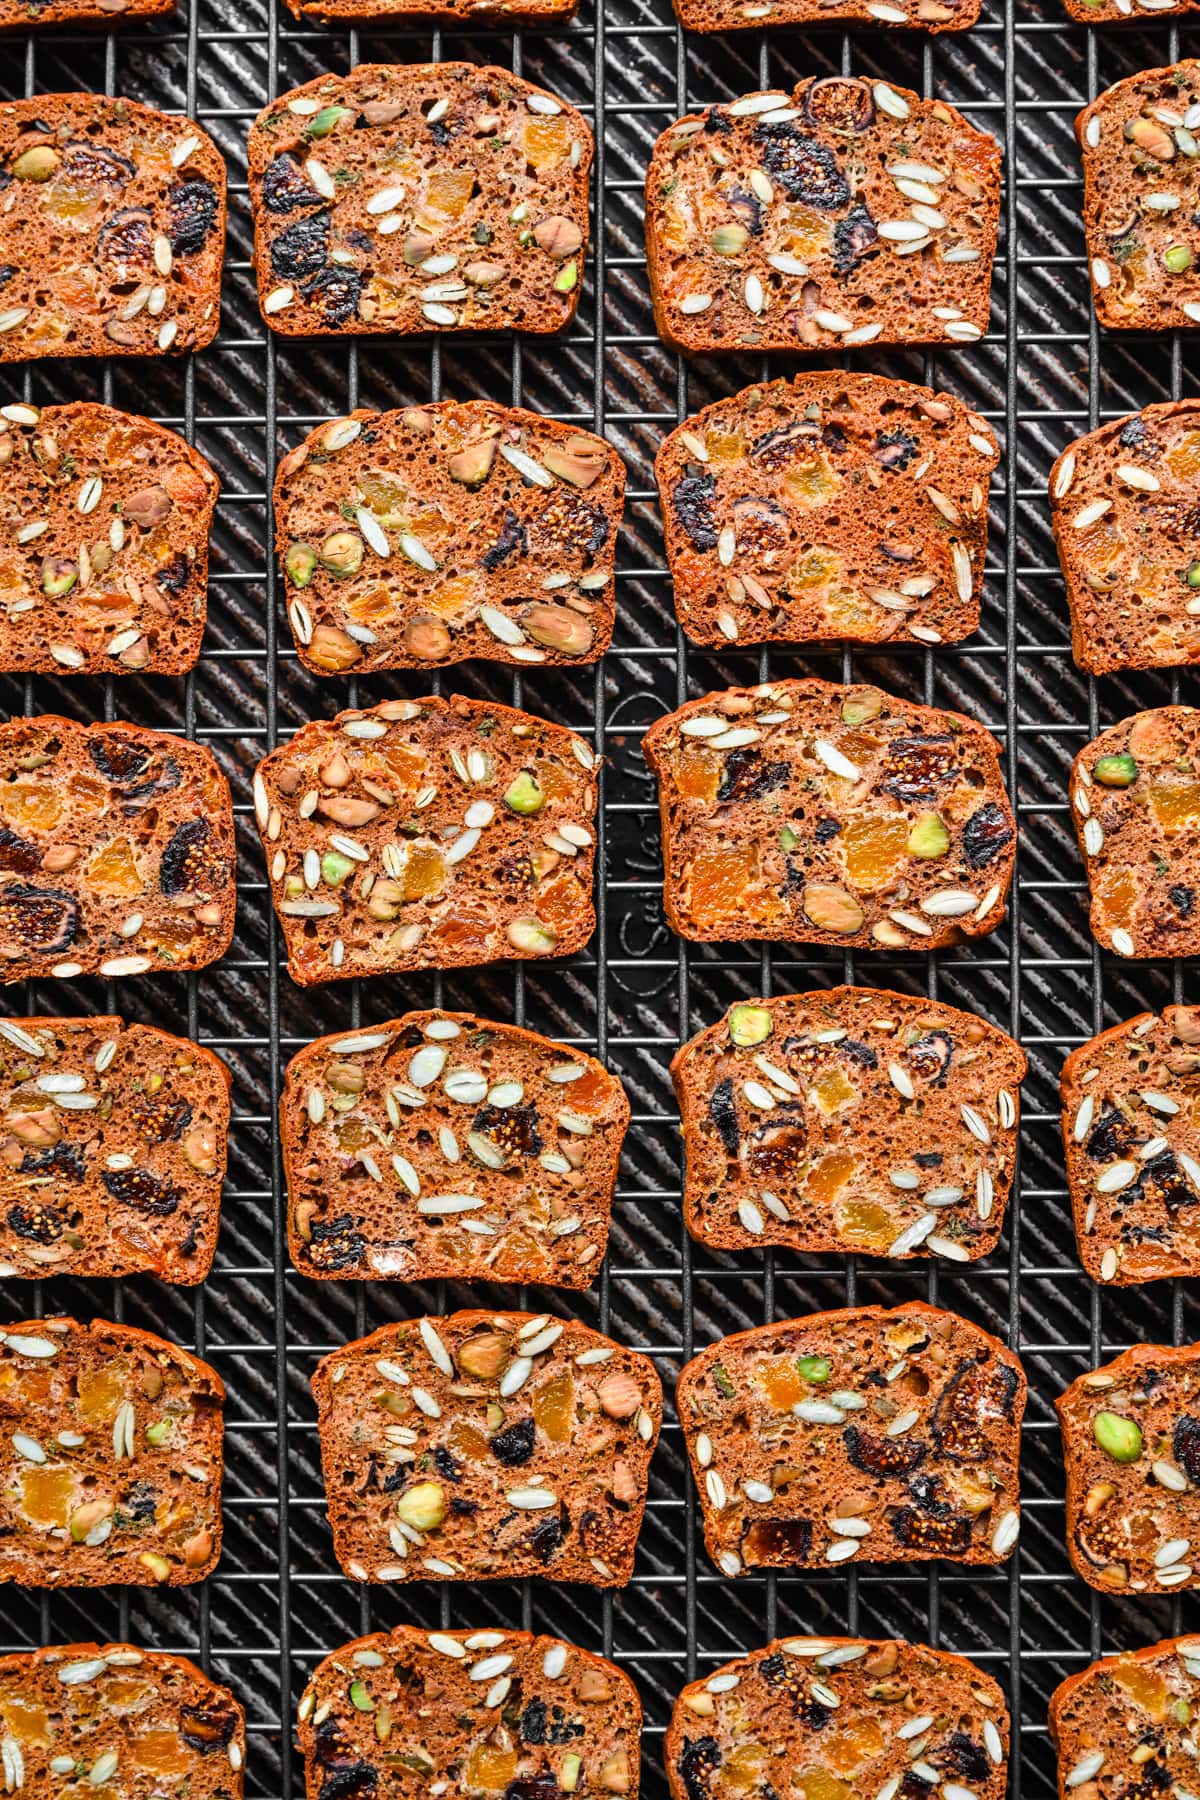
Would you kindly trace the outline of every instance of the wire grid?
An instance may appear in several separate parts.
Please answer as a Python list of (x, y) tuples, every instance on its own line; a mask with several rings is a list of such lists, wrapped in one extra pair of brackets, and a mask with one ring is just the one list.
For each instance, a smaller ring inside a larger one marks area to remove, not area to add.
[[(100, 398), (181, 428), (216, 465), (224, 482), (214, 535), (209, 628), (200, 670), (187, 681), (0, 679), (4, 712), (59, 711), (178, 730), (211, 745), (233, 782), (239, 834), (239, 920), (231, 955), (201, 976), (114, 984), (37, 982), (7, 997), (11, 1012), (115, 1010), (197, 1036), (232, 1062), (236, 1102), (221, 1240), (212, 1278), (197, 1292), (151, 1282), (7, 1284), (0, 1301), (6, 1319), (55, 1310), (128, 1319), (197, 1349), (228, 1382), (225, 1557), (199, 1589), (8, 1591), (0, 1631), (4, 1649), (110, 1635), (195, 1656), (240, 1695), (249, 1714), (248, 1794), (289, 1797), (302, 1789), (291, 1725), (299, 1690), (318, 1657), (359, 1631), (404, 1622), (547, 1628), (618, 1659), (637, 1679), (646, 1707), (644, 1792), (664, 1794), (658, 1749), (674, 1692), (693, 1675), (782, 1631), (897, 1633), (972, 1655), (1007, 1684), (1014, 1715), (1013, 1795), (1054, 1792), (1045, 1703), (1055, 1683), (1103, 1649), (1142, 1644), (1195, 1619), (1189, 1597), (1101, 1602), (1071, 1575), (1063, 1542), (1062, 1471), (1050, 1401), (1077, 1372), (1129, 1342), (1199, 1338), (1194, 1301), (1178, 1283), (1100, 1294), (1077, 1266), (1057, 1142), (1056, 1080), (1062, 1054), (1103, 1025), (1182, 994), (1181, 970), (1115, 964), (1093, 948), (1064, 794), (1071, 756), (1103, 722), (1180, 694), (1180, 680), (1153, 674), (1096, 684), (1074, 669), (1043, 487), (1051, 460), (1078, 431), (1189, 387), (1184, 340), (1098, 336), (1087, 301), (1072, 115), (1111, 80), (1178, 57), (1177, 27), (1090, 32), (1011, 0), (989, 0), (975, 30), (934, 40), (877, 31), (680, 36), (666, 0), (590, 0), (570, 28), (522, 34), (299, 28), (274, 0), (187, 0), (177, 19), (106, 35), (75, 31), (4, 40), (0, 93), (107, 90), (196, 116), (217, 138), (231, 169), (231, 207), (222, 332), (210, 350), (183, 362), (44, 363), (10, 376), (8, 399)], [(409, 677), (317, 681), (293, 657), (271, 556), (268, 498), (277, 457), (317, 421), (351, 408), (475, 394), (522, 403), (606, 432), (631, 465), (615, 647), (598, 670), (515, 675), (475, 664), (447, 672), (446, 688), (511, 700), (588, 732), (607, 761), (600, 843), (599, 931), (590, 950), (564, 967), (497, 970), (299, 991), (284, 970), (248, 803), (252, 764), (307, 718), (419, 688)], [(646, 292), (640, 184), (654, 136), (692, 105), (838, 70), (882, 76), (949, 99), (1004, 141), (1007, 175), (991, 332), (969, 351), (861, 354), (856, 365), (951, 388), (993, 421), (1007, 452), (994, 487), (983, 631), (961, 648), (857, 655), (688, 650), (674, 625), (650, 464), (659, 440), (687, 411), (801, 360), (732, 358), (684, 365), (657, 343)], [(576, 1313), (654, 1357), (668, 1386), (693, 1349), (748, 1325), (828, 1306), (925, 1296), (1000, 1332), (1024, 1357), (1033, 1392), (1024, 1445), (1025, 1528), (1015, 1560), (997, 1571), (877, 1567), (724, 1581), (705, 1558), (679, 1432), (669, 1405), (633, 1585), (615, 1595), (536, 1582), (360, 1590), (336, 1571), (325, 1521), (309, 1374), (322, 1352), (390, 1319), (481, 1300)], [(885, 957), (679, 943), (663, 924), (654, 793), (638, 751), (644, 725), (691, 693), (785, 673), (876, 679), (907, 697), (961, 707), (998, 730), (1022, 827), (1020, 878), (1006, 927), (958, 953)], [(243, 137), (267, 100), (329, 67), (452, 56), (507, 64), (581, 105), (597, 128), (596, 235), (580, 318), (561, 339), (276, 344), (263, 332), (250, 275)], [(1021, 1197), (994, 1257), (973, 1266), (714, 1254), (691, 1244), (680, 1223), (680, 1145), (667, 1065), (674, 1046), (737, 998), (844, 980), (927, 993), (976, 1010), (1019, 1035), (1032, 1057), (1022, 1125)], [(515, 1020), (596, 1051), (628, 1085), (634, 1106), (605, 1273), (591, 1295), (305, 1282), (287, 1265), (274, 1111), (284, 1061), (310, 1037), (432, 1002)]]

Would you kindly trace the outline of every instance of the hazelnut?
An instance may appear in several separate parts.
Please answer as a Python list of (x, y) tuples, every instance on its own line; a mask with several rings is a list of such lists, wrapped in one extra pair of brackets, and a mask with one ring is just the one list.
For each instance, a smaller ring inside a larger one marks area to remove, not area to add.
[(630, 1375), (623, 1371), (616, 1371), (604, 1377), (598, 1388), (598, 1395), (601, 1407), (607, 1416), (619, 1420), (630, 1418), (642, 1405), (642, 1396), (639, 1388)]

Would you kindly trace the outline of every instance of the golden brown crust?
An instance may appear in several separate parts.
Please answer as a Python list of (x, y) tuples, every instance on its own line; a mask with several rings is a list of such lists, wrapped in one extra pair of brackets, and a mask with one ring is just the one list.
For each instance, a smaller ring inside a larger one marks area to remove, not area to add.
[[(873, 1792), (908, 1774), (913, 1757), (912, 1741), (897, 1731), (917, 1716), (932, 1716), (929, 1736), (922, 1733), (921, 1761), (958, 1782), (964, 1775), (963, 1758), (971, 1759), (971, 1790), (981, 1800), (1004, 1800), (1010, 1719), (1000, 1686), (966, 1657), (897, 1639), (791, 1636), (737, 1658), (686, 1686), (678, 1695), (664, 1739), (664, 1757), (672, 1800), (709, 1800), (726, 1786), (720, 1772), (732, 1764), (748, 1778), (738, 1788), (750, 1800), (764, 1800), (786, 1789), (792, 1770), (844, 1785), (852, 1772), (855, 1792)], [(831, 1722), (819, 1689), (836, 1693), (837, 1723)]]
[[(812, 1314), (732, 1335), (711, 1345), (684, 1367), (676, 1387), (677, 1409), (702, 1507), (706, 1548), (720, 1572), (732, 1578), (754, 1567), (821, 1567), (849, 1560), (903, 1562), (942, 1558), (968, 1564), (995, 1564), (1012, 1554), (1019, 1528), (1018, 1442), (1028, 1387), (1020, 1361), (999, 1339), (951, 1313), (917, 1301), (892, 1308), (866, 1307)], [(907, 1482), (916, 1471), (939, 1503), (935, 1511), (921, 1507)]]
[(988, 483), (1000, 453), (989, 425), (954, 396), (871, 374), (830, 371), (760, 382), (689, 417), (662, 441), (655, 464), (674, 601), (681, 626), (693, 641), (709, 646), (822, 640), (957, 642), (978, 629), (986, 547)]
[(1183, 665), (1200, 660), (1200, 584), (1200, 568), (1187, 527), (1200, 461), (1200, 403), (1187, 400), (1149, 406), (1071, 442), (1057, 459), (1049, 476), (1051, 517), (1071, 615), (1073, 658), (1091, 674)]
[[(260, 306), (273, 331), (295, 336), (513, 329), (542, 334), (557, 331), (573, 319), (578, 306), (587, 251), (589, 175), (594, 148), (591, 131), (577, 109), (508, 71), (464, 62), (405, 65), (364, 63), (345, 76), (326, 74), (282, 96), (260, 115), (250, 130), (248, 175), (255, 224), (255, 265)], [(349, 171), (339, 188), (330, 170)]]
[(175, 12), (176, 0), (0, 0), (0, 31), (39, 31), (44, 28), (64, 24), (114, 27), (131, 20), (164, 16)]
[[(114, 1791), (104, 1769), (114, 1764), (122, 1800), (156, 1800), (168, 1782), (196, 1800), (242, 1800), (246, 1740), (244, 1710), (230, 1691), (209, 1678), (188, 1658), (120, 1643), (75, 1643), (0, 1657), (0, 1723), (4, 1728), (6, 1788), (34, 1798), (61, 1790), (65, 1761), (75, 1765), (78, 1780), (98, 1789)], [(170, 1775), (156, 1772), (156, 1761), (170, 1764)]]
[(220, 482), (208, 462), (179, 435), (144, 419), (92, 402), (40, 408), (18, 403), (0, 409), (0, 669), (37, 672), (182, 674), (198, 660), (206, 622), (209, 538)]
[(64, 979), (91, 972), (120, 977), (162, 969), (184, 971), (205, 966), (223, 954), (231, 941), (236, 903), (234, 826), (229, 786), (209, 749), (179, 737), (123, 723), (83, 725), (54, 714), (0, 722), (0, 971), (5, 982), (48, 973)]
[(643, 737), (643, 753), (658, 781), (664, 860), (664, 910), (674, 931), (696, 941), (778, 940), (847, 946), (932, 949), (991, 932), (1001, 923), (1015, 856), (1016, 830), (999, 766), (999, 744), (984, 727), (960, 714), (900, 700), (870, 686), (846, 687), (816, 680), (786, 680), (701, 697), (654, 721)]
[(1200, 320), (1200, 276), (1190, 244), (1187, 222), (1200, 204), (1200, 174), (1195, 167), (1195, 129), (1200, 127), (1200, 61), (1186, 59), (1168, 67), (1142, 71), (1110, 86), (1077, 115), (1074, 132), (1081, 147), (1084, 181), (1083, 214), (1093, 302), (1098, 319), (1106, 328), (1147, 330), (1186, 329)]
[[(1193, 1222), (1193, 1209), (1200, 1206), (1200, 1133), (1193, 1119), (1200, 1064), (1200, 1009), (1171, 1005), (1160, 1016), (1146, 1012), (1110, 1028), (1069, 1054), (1060, 1076), (1062, 1142), (1077, 1242), (1082, 1263), (1091, 1279), (1118, 1286), (1200, 1273), (1200, 1221)], [(1104, 1189), (1096, 1185), (1109, 1170)]]
[[(192, 120), (161, 113), (124, 98), (78, 93), (38, 96), (0, 104), (0, 166), (11, 176), (0, 221), (0, 264), (13, 271), (0, 289), (0, 363), (38, 358), (175, 353), (205, 347), (218, 331), (226, 216), (226, 171), (213, 140)], [(72, 297), (83, 283), (89, 295), (86, 307)], [(94, 204), (85, 216), (79, 213), (80, 192)]]
[(1138, 713), (1107, 728), (1081, 750), (1073, 764), (1069, 788), (1072, 818), (1085, 865), (1090, 895), (1090, 927), (1099, 944), (1124, 957), (1186, 956), (1200, 951), (1200, 908), (1190, 860), (1195, 829), (1200, 822), (1200, 710), (1185, 706), (1169, 706)]
[[(1152, 1778), (1164, 1793), (1194, 1778), (1194, 1744), (1191, 1725), (1200, 1696), (1200, 1637), (1177, 1637), (1100, 1660), (1060, 1683), (1051, 1696), (1048, 1719), (1050, 1736), (1058, 1755), (1058, 1800), (1101, 1800), (1101, 1794), (1134, 1792)], [(1183, 1718), (1172, 1715), (1171, 1706), (1183, 1701)], [(1144, 1757), (1145, 1745), (1151, 1745), (1151, 1758)], [(1104, 1782), (1095, 1779), (1104, 1769)]]
[(392, 702), (308, 724), (260, 763), (254, 782), (256, 817), (265, 848), (274, 902), (282, 920), (292, 979), (302, 985), (363, 974), (431, 967), (465, 967), (513, 956), (540, 958), (569, 955), (587, 944), (595, 925), (592, 891), (596, 797), (595, 754), (576, 733), (510, 707), (456, 696)]
[(519, 408), (478, 401), (445, 401), (383, 413), (361, 410), (320, 426), (282, 460), (275, 481), (276, 552), (290, 587), (288, 615), (301, 661), (318, 674), (448, 666), (472, 657), (519, 666), (590, 664), (608, 650), (613, 630), (615, 551), (624, 504), (625, 466), (605, 439)]
[(742, 1001), (676, 1051), (671, 1064), (686, 1154), (684, 1219), (692, 1236), (716, 1249), (746, 1249), (773, 1243), (807, 1253), (844, 1252), (975, 1260), (995, 1249), (1013, 1177), (1019, 1117), (1019, 1088), (1028, 1060), (1010, 1036), (963, 1011), (918, 997), (865, 988), (836, 987), (826, 990)]
[[(647, 258), (656, 326), (665, 343), (684, 353), (855, 347), (867, 343), (976, 342), (986, 331), (1000, 205), (1001, 147), (949, 105), (888, 84), (838, 76), (801, 80), (792, 92), (753, 94), (677, 121), (660, 136), (652, 152), (645, 187)], [(918, 180), (916, 201), (897, 186), (888, 163), (932, 169), (938, 181)], [(877, 234), (880, 223), (909, 232), (926, 224), (926, 253), (911, 254), (912, 239)], [(720, 141), (720, 165), (709, 154), (705, 139), (710, 130)], [(934, 228), (920, 218), (921, 207), (943, 221)]]
[(385, 1327), (322, 1358), (312, 1379), (335, 1556), (349, 1577), (359, 1582), (508, 1579), (530, 1574), (606, 1587), (628, 1585), (646, 1499), (648, 1471), (662, 1417), (662, 1387), (652, 1361), (577, 1322), (509, 1310), (474, 1309)]
[(1200, 1585), (1192, 1566), (1193, 1546), (1200, 1536), (1200, 1506), (1196, 1479), (1200, 1474), (1200, 1347), (1136, 1344), (1109, 1363), (1076, 1378), (1054, 1402), (1061, 1430), (1066, 1481), (1066, 1543), (1075, 1574), (1103, 1593), (1164, 1593)]
[(229, 1131), (231, 1076), (227, 1065), (211, 1051), (153, 1027), (99, 1015), (76, 1019), (33, 1017), (0, 1020), (0, 1239), (0, 1278), (39, 1279), (55, 1273), (97, 1278), (150, 1272), (169, 1282), (192, 1286), (208, 1276), (216, 1246)]
[(416, 1011), (361, 1032), (324, 1036), (300, 1051), (287, 1068), (280, 1105), (290, 1255), (299, 1272), (316, 1279), (491, 1280), (586, 1288), (596, 1279), (603, 1258), (629, 1103), (621, 1084), (596, 1059), (524, 1029), (459, 1012)]
[(484, 1789), (523, 1792), (638, 1794), (642, 1708), (633, 1681), (614, 1663), (552, 1637), (521, 1631), (428, 1630), (402, 1626), (355, 1639), (324, 1659), (313, 1672), (299, 1703), (299, 1733), (309, 1800), (319, 1800), (330, 1772), (320, 1753), (330, 1734), (312, 1723), (318, 1711), (333, 1723), (378, 1800), (423, 1800), (433, 1782), (441, 1800), (471, 1800)]
[(221, 1551), (222, 1413), (226, 1390), (217, 1372), (196, 1356), (144, 1330), (98, 1319), (86, 1324), (64, 1316), (7, 1324), (0, 1329), (0, 1414), (8, 1426), (0, 1438), (0, 1579), (32, 1587), (193, 1584), (212, 1573)]

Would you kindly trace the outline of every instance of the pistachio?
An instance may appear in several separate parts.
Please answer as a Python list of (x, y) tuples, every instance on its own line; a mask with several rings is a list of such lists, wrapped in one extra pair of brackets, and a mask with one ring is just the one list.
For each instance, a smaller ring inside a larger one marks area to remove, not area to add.
[(864, 922), (863, 909), (855, 897), (837, 883), (808, 883), (804, 891), (802, 903), (805, 915), (814, 926), (842, 935), (850, 935), (860, 930)]
[(771, 1036), (773, 1026), (770, 1010), (766, 1007), (743, 1003), (734, 1006), (729, 1013), (729, 1030), (732, 1041), (740, 1047), (750, 1047), (761, 1043)]
[(1165, 266), (1171, 273), (1184, 273), (1193, 266), (1194, 258), (1191, 246), (1187, 244), (1175, 244), (1166, 250), (1162, 259)]
[(343, 119), (354, 118), (353, 109), (338, 105), (330, 105), (318, 111), (304, 127), (304, 135), (309, 138), (323, 138), (331, 134)]
[(317, 564), (317, 553), (309, 544), (301, 542), (295, 542), (289, 546), (284, 559), (285, 573), (294, 585), (302, 588), (309, 585)]
[(397, 1502), (397, 1515), (401, 1521), (420, 1531), (432, 1530), (441, 1525), (445, 1518), (447, 1509), (444, 1489), (438, 1482), (424, 1481), (418, 1483), (401, 1494)]
[(321, 624), (315, 628), (307, 648), (309, 659), (322, 669), (331, 672), (341, 672), (354, 666), (362, 657), (361, 647), (344, 632), (338, 628), (327, 624)]
[(553, 951), (558, 939), (558, 932), (554, 926), (535, 917), (527, 916), (515, 919), (508, 926), (507, 937), (515, 949), (530, 955), (545, 955)]
[(171, 1571), (171, 1565), (165, 1557), (153, 1552), (143, 1552), (137, 1560), (160, 1582), (168, 1581)]
[(422, 661), (437, 662), (447, 658), (453, 645), (451, 634), (444, 621), (435, 615), (420, 614), (414, 616), (406, 623), (403, 633), (403, 645), (409, 653)]
[(146, 1439), (153, 1446), (157, 1448), (163, 1445), (173, 1429), (173, 1421), (169, 1416), (154, 1422), (146, 1428)]
[(828, 1357), (816, 1355), (806, 1355), (797, 1359), (796, 1367), (802, 1378), (808, 1383), (822, 1383), (829, 1379), (831, 1371), (831, 1363)]
[(79, 573), (77, 565), (68, 559), (59, 557), (48, 557), (42, 563), (42, 589), (49, 597), (63, 597), (75, 586)]
[(1126, 122), (1123, 133), (1127, 140), (1135, 144), (1147, 154), (1157, 160), (1166, 162), (1175, 159), (1175, 145), (1169, 133), (1155, 121), (1141, 117)]
[(1097, 760), (1092, 772), (1095, 780), (1104, 786), (1118, 788), (1129, 787), (1138, 777), (1138, 765), (1133, 756), (1127, 752), (1103, 757)]
[(483, 1332), (465, 1340), (458, 1351), (458, 1362), (462, 1370), (471, 1375), (490, 1380), (499, 1374), (509, 1359), (509, 1344), (507, 1338), (497, 1332)]
[(472, 488), (477, 488), (488, 478), (494, 465), (498, 446), (498, 436), (491, 435), (468, 445), (450, 457), (448, 463), (448, 471), (452, 479)]
[(504, 803), (514, 812), (524, 815), (535, 815), (544, 804), (545, 794), (530, 771), (522, 771), (514, 780), (504, 794)]
[(841, 715), (843, 722), (851, 726), (857, 726), (868, 722), (878, 717), (883, 710), (883, 695), (871, 687), (854, 691), (842, 702)]
[(577, 1789), (583, 1761), (577, 1752), (568, 1752), (563, 1758), (558, 1777), (557, 1787), (564, 1793), (572, 1793)]
[(325, 885), (337, 888), (353, 872), (355, 865), (351, 859), (335, 851), (327, 851), (321, 859), (321, 877)]
[(376, 1711), (376, 1705), (365, 1683), (359, 1678), (350, 1683), (348, 1693), (352, 1704), (359, 1712), (370, 1713)]
[(336, 576), (347, 577), (356, 574), (361, 567), (364, 553), (363, 540), (357, 533), (346, 530), (339, 530), (326, 537), (321, 547), (320, 559), (324, 567)]
[(717, 255), (731, 257), (739, 256), (745, 249), (749, 241), (749, 231), (741, 224), (725, 224), (716, 228), (711, 235), (710, 244), (713, 251)]
[(521, 615), (521, 624), (527, 635), (538, 645), (559, 651), (565, 655), (584, 656), (591, 650), (594, 642), (594, 629), (588, 620), (569, 608), (536, 601), (527, 607)]
[(1104, 1411), (1097, 1414), (1092, 1421), (1093, 1436), (1098, 1446), (1116, 1461), (1125, 1463), (1135, 1461), (1141, 1453), (1143, 1444), (1142, 1432), (1136, 1422), (1113, 1412)]
[(582, 246), (582, 231), (575, 221), (563, 215), (551, 215), (533, 227), (533, 237), (542, 250), (556, 260), (574, 256)]
[(1194, 561), (1188, 565), (1185, 577), (1186, 585), (1193, 589), (1200, 588), (1200, 561)]
[(60, 159), (58, 153), (51, 145), (41, 144), (30, 148), (17, 157), (12, 165), (11, 174), (16, 179), (41, 183), (49, 180), (58, 168)]
[(779, 832), (778, 841), (780, 849), (787, 855), (798, 847), (799, 839), (792, 827), (784, 825)]
[(578, 263), (573, 259), (561, 267), (552, 284), (555, 291), (564, 294), (572, 292), (578, 283)]
[(935, 858), (944, 855), (949, 846), (949, 833), (939, 814), (935, 812), (927, 812), (920, 815), (915, 822), (908, 838), (906, 846), (910, 854), (923, 858)]
[(642, 1396), (639, 1388), (630, 1375), (623, 1371), (614, 1371), (603, 1379), (598, 1388), (598, 1396), (602, 1410), (608, 1416), (615, 1419), (625, 1419), (631, 1417), (642, 1404)]

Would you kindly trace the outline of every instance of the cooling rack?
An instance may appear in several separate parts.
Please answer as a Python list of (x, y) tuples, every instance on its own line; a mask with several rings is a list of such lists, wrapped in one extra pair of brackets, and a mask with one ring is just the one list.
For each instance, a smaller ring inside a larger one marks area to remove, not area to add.
[[(109, 1315), (159, 1331), (214, 1361), (229, 1386), (225, 1556), (201, 1589), (4, 1593), (2, 1648), (109, 1635), (196, 1656), (240, 1694), (249, 1714), (248, 1793), (289, 1799), (302, 1788), (290, 1725), (302, 1683), (320, 1655), (360, 1631), (404, 1621), (548, 1628), (620, 1660), (638, 1681), (647, 1708), (645, 1793), (664, 1794), (658, 1754), (672, 1696), (685, 1679), (780, 1631), (899, 1633), (972, 1655), (1008, 1685), (1015, 1722), (1013, 1796), (1054, 1792), (1045, 1703), (1055, 1683), (1101, 1650), (1144, 1643), (1200, 1616), (1190, 1598), (1099, 1601), (1068, 1571), (1053, 1396), (1082, 1368), (1131, 1341), (1200, 1338), (1195, 1299), (1180, 1284), (1098, 1294), (1076, 1265), (1057, 1140), (1055, 1078), (1064, 1052), (1103, 1025), (1183, 994), (1180, 969), (1118, 965), (1093, 950), (1065, 799), (1066, 770), (1084, 736), (1136, 707), (1195, 695), (1193, 682), (1153, 674), (1095, 684), (1075, 671), (1044, 496), (1046, 470), (1067, 439), (1109, 417), (1198, 388), (1188, 339), (1098, 338), (1087, 302), (1072, 121), (1078, 106), (1113, 80), (1188, 52), (1187, 32), (1165, 24), (1090, 32), (1021, 0), (988, 0), (975, 30), (934, 40), (879, 31), (681, 38), (666, 0), (586, 0), (570, 28), (526, 33), (297, 28), (277, 0), (184, 0), (176, 19), (105, 35), (71, 31), (3, 41), (2, 94), (104, 89), (196, 116), (220, 143), (232, 180), (222, 332), (208, 352), (181, 363), (50, 363), (6, 373), (5, 399), (101, 398), (183, 429), (221, 472), (208, 631), (201, 669), (188, 681), (0, 679), (1, 709), (119, 718), (193, 735), (213, 748), (234, 784), (240, 847), (239, 929), (229, 957), (197, 978), (30, 986), (4, 995), (7, 1012), (116, 1010), (197, 1035), (231, 1061), (236, 1084), (231, 1162), (217, 1267), (197, 1294), (152, 1282), (8, 1284), (0, 1296), (5, 1319), (49, 1310)], [(360, 1590), (337, 1573), (324, 1520), (309, 1372), (325, 1349), (396, 1317), (467, 1302), (467, 1290), (305, 1282), (287, 1266), (274, 1112), (283, 1063), (309, 1037), (435, 1001), (515, 1020), (596, 1051), (627, 1083), (634, 1109), (604, 1277), (591, 1295), (521, 1293), (525, 1305), (572, 1311), (654, 1357), (668, 1386), (692, 1348), (764, 1320), (841, 1304), (929, 1297), (999, 1332), (1023, 1355), (1034, 1388), (1024, 1445), (1025, 1526), (1016, 1559), (996, 1571), (854, 1569), (726, 1582), (706, 1562), (674, 1417), (660, 1442), (634, 1584), (610, 1595), (540, 1583)], [(952, 389), (992, 420), (1006, 451), (994, 492), (983, 630), (967, 646), (875, 656), (690, 651), (674, 627), (650, 465), (660, 437), (686, 412), (796, 359), (678, 362), (653, 336), (641, 234), (641, 180), (654, 136), (690, 105), (838, 70), (878, 74), (950, 100), (1003, 141), (1007, 174), (991, 330), (980, 345), (933, 354), (860, 352), (858, 365)], [(309, 990), (290, 985), (270, 912), (248, 802), (253, 762), (308, 718), (415, 689), (408, 677), (317, 681), (296, 663), (269, 554), (268, 496), (277, 459), (315, 422), (348, 409), (477, 394), (517, 402), (606, 432), (631, 465), (614, 649), (597, 671), (508, 673), (473, 664), (447, 673), (445, 687), (521, 703), (590, 734), (605, 759), (598, 936), (571, 964)], [(998, 731), (1022, 828), (1021, 874), (1007, 925), (958, 953), (882, 957), (681, 946), (662, 922), (654, 796), (637, 748), (645, 724), (689, 693), (778, 674), (870, 677), (909, 697), (963, 708)], [(332, 66), (453, 56), (508, 65), (582, 106), (598, 133), (595, 246), (578, 320), (563, 339), (271, 344), (254, 305), (243, 137), (266, 100)], [(1030, 1052), (1019, 1189), (1000, 1250), (980, 1266), (713, 1255), (689, 1243), (679, 1215), (680, 1153), (667, 1066), (674, 1045), (739, 997), (849, 979), (936, 995), (1012, 1029)]]

